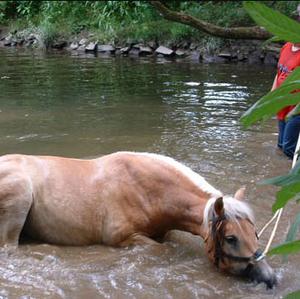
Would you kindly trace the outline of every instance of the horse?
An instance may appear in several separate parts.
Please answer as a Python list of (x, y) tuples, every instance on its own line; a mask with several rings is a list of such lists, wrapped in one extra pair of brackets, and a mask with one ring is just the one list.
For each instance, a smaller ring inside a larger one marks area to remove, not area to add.
[(271, 289), (276, 283), (276, 276), (258, 248), (258, 240), (255, 228), (253, 213), (244, 200), (244, 189), (239, 189), (234, 196), (225, 196), (211, 185), (201, 176), (188, 167), (173, 159), (159, 154), (130, 152), (117, 152), (90, 160), (48, 156), (40, 156), (13, 154), (0, 156), (0, 246), (16, 248), (19, 244), (20, 236), (24, 234), (35, 240), (52, 244), (78, 246), (97, 244), (113, 246), (128, 246), (140, 244), (155, 244), (157, 239), (162, 238), (172, 229), (185, 231), (201, 237), (205, 240), (205, 250), (209, 259), (221, 270), (240, 276), (248, 277), (258, 283), (263, 282)]

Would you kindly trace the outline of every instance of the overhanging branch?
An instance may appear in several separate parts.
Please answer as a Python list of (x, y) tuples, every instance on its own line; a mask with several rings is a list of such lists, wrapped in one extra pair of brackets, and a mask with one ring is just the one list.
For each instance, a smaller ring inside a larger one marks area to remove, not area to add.
[(257, 26), (249, 27), (239, 27), (225, 28), (215, 25), (194, 17), (181, 12), (177, 12), (169, 9), (160, 1), (149, 1), (150, 3), (165, 19), (183, 24), (188, 25), (199, 30), (211, 35), (224, 38), (237, 39), (250, 39), (265, 40), (271, 37), (271, 34), (262, 28)]

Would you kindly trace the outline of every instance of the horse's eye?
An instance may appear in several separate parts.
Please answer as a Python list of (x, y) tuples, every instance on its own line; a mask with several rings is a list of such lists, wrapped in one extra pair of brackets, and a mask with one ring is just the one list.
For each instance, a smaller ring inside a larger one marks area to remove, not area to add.
[(232, 245), (236, 245), (238, 241), (238, 239), (233, 235), (228, 235), (230, 236), (226, 236), (225, 239), (228, 244)]

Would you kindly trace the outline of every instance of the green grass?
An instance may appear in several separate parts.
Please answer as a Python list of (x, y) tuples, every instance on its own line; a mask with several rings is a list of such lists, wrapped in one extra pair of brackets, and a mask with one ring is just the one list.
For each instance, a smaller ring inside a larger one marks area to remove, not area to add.
[[(68, 38), (84, 31), (93, 33), (96, 40), (104, 42), (123, 42), (128, 40), (149, 41), (154, 40), (158, 41), (179, 42), (183, 40), (196, 41), (201, 41), (206, 35), (188, 26), (164, 20), (147, 1), (22, 1), (18, 1), (0, 1), (0, 25), (8, 25), (15, 30), (23, 29), (27, 26), (33, 30), (40, 32), (42, 43), (47, 46), (56, 39), (60, 37)], [(186, 13), (221, 26), (248, 26), (254, 24), (242, 6), (242, 1), (170, 1), (166, 3), (172, 8)], [(294, 11), (298, 3), (297, 1), (264, 1), (269, 5), (289, 15)], [(218, 39), (210, 38), (208, 47), (212, 48), (219, 43)]]

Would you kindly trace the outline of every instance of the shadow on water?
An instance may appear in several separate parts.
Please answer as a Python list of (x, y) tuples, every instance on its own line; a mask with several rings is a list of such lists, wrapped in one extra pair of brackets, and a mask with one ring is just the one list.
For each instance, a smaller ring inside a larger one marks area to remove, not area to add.
[[(231, 194), (244, 184), (248, 190), (248, 199), (256, 213), (258, 227), (262, 226), (270, 215), (276, 189), (256, 185), (261, 179), (277, 175), (289, 169), (291, 163), (276, 151), (276, 121), (272, 120), (243, 131), (238, 118), (257, 99), (269, 90), (275, 71), (272, 67), (249, 65), (212, 65), (124, 58), (114, 58), (74, 57), (66, 55), (14, 50), (10, 51), (0, 51), (0, 154), (17, 153), (59, 155), (85, 158), (94, 157), (119, 150), (149, 151), (169, 155), (184, 163), (203, 176), (218, 189)], [(24, 242), (15, 252), (0, 251), (0, 298), (217, 298), (278, 298), (300, 287), (298, 277), (299, 260), (293, 255), (285, 265), (277, 256), (269, 260), (279, 275), (279, 285), (274, 291), (267, 291), (263, 285), (255, 286), (249, 282), (237, 279), (218, 272), (208, 261), (204, 254), (201, 239), (186, 233), (174, 232), (168, 242), (157, 247), (139, 247), (128, 249), (119, 249), (102, 246), (80, 247), (59, 247), (50, 245)], [(281, 242), (295, 213), (292, 208), (288, 208), (285, 212), (275, 243)], [(267, 236), (261, 240), (263, 246), (266, 242)]]

